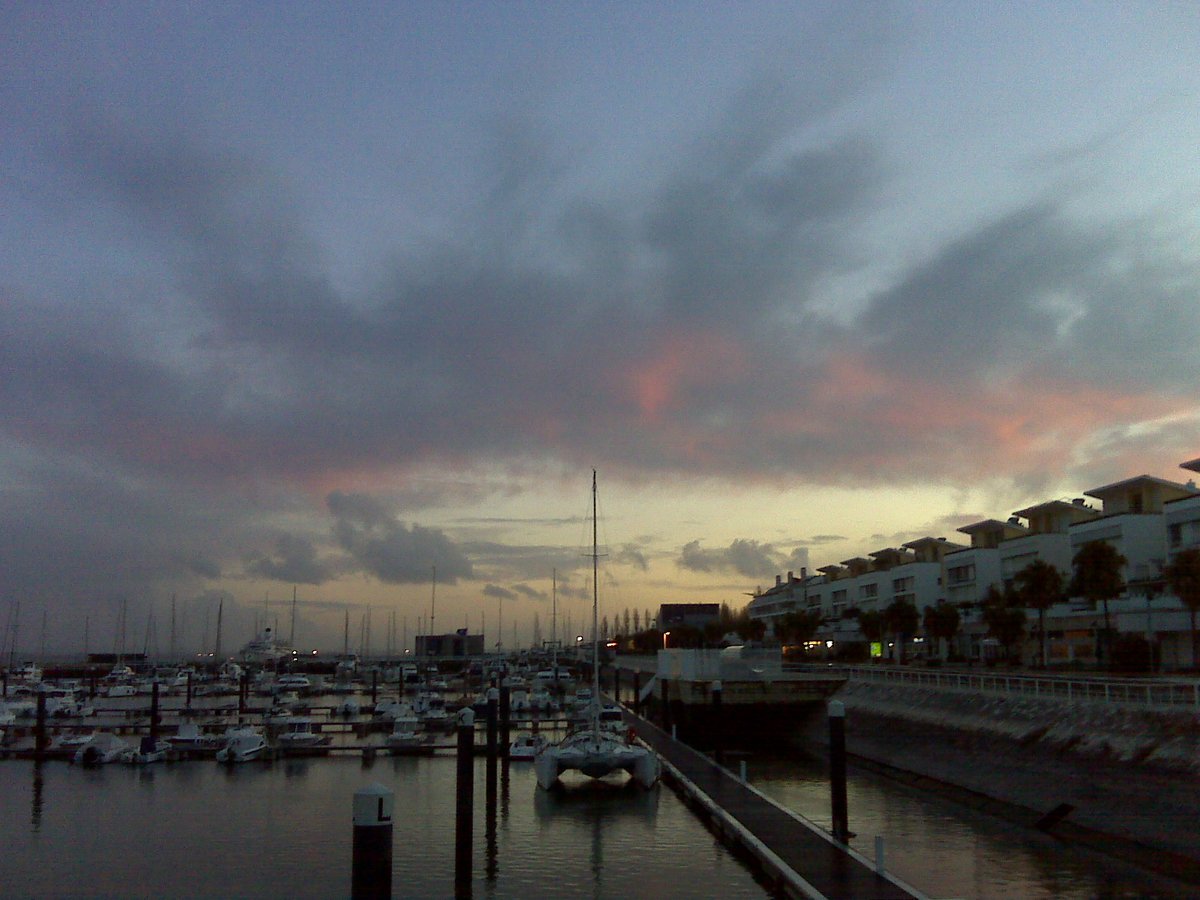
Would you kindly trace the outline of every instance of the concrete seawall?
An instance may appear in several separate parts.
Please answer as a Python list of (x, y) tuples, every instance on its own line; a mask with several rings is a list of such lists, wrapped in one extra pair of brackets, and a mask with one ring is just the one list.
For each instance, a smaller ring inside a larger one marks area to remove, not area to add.
[[(1048, 829), (1055, 836), (1195, 884), (1200, 884), (1200, 715), (1193, 711), (1140, 711), (1086, 703), (1071, 704), (1018, 696), (998, 696), (909, 686), (851, 681), (837, 696), (847, 706), (847, 749), (861, 764), (919, 788), (1029, 827), (1061, 803), (1072, 806), (1068, 816)], [(807, 733), (811, 741), (824, 741), (823, 723), (813, 723)]]

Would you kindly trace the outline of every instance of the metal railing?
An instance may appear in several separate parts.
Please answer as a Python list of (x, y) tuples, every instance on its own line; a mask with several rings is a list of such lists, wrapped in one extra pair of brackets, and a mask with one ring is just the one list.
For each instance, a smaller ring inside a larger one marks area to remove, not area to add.
[(813, 667), (818, 671), (842, 673), (847, 679), (907, 685), (948, 691), (1022, 696), (1070, 702), (1090, 702), (1147, 708), (1171, 708), (1188, 707), (1200, 710), (1200, 679), (1190, 680), (1085, 678), (1058, 676), (952, 672), (948, 671), (871, 666), (836, 666), (831, 667)]

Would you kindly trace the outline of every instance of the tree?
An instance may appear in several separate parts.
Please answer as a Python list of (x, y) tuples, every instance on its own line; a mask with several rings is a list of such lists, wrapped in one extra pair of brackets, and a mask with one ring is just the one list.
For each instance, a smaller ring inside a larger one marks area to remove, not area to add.
[[(632, 615), (632, 622), (633, 632), (641, 631), (640, 616), (640, 612), (635, 609)], [(628, 612), (627, 610), (626, 619), (626, 623), (627, 629), (629, 624)]]
[(1121, 573), (1127, 561), (1114, 546), (1102, 540), (1096, 540), (1083, 545), (1075, 555), (1072, 562), (1074, 571), (1068, 590), (1070, 595), (1085, 598), (1094, 609), (1097, 602), (1103, 602), (1104, 620), (1104, 663), (1109, 663), (1111, 655), (1111, 627), (1109, 611), (1109, 600), (1120, 597), (1126, 585)]
[[(631, 634), (631, 620), (630, 611), (627, 607), (623, 613), (624, 634)], [(637, 624), (636, 615), (635, 613), (633, 628), (633, 630), (637, 630)]]
[(898, 646), (898, 662), (904, 663), (904, 649), (906, 640), (916, 633), (920, 620), (920, 616), (914, 604), (904, 600), (895, 600), (883, 611), (883, 620), (884, 630), (895, 636)]
[(1192, 668), (1200, 667), (1200, 636), (1197, 631), (1196, 620), (1197, 612), (1200, 612), (1200, 549), (1186, 549), (1177, 553), (1171, 563), (1166, 566), (1164, 572), (1168, 586), (1175, 595), (1189, 610), (1192, 651)]
[(882, 641), (883, 627), (883, 616), (878, 610), (868, 610), (860, 613), (858, 617), (860, 630), (868, 643), (875, 643)]
[(1035, 559), (1015, 575), (1019, 595), (1024, 606), (1037, 610), (1039, 618), (1039, 632), (1041, 664), (1043, 668), (1047, 666), (1047, 647), (1045, 625), (1045, 611), (1062, 599), (1064, 579), (1061, 573), (1055, 566), (1040, 559)]
[(782, 643), (800, 644), (812, 639), (816, 633), (821, 623), (821, 616), (819, 611), (790, 611), (777, 619), (774, 626), (775, 634)]
[(957, 607), (948, 603), (940, 603), (935, 606), (925, 606), (923, 613), (923, 624), (927, 635), (939, 642), (939, 652), (952, 640), (958, 633), (961, 623), (961, 616)]
[(1021, 641), (1025, 633), (1026, 616), (1024, 610), (1017, 605), (1020, 601), (1013, 590), (1002, 591), (992, 584), (983, 598), (983, 620), (987, 626), (989, 635), (999, 641), (1003, 648), (1005, 658), (1010, 660), (1012, 647)]

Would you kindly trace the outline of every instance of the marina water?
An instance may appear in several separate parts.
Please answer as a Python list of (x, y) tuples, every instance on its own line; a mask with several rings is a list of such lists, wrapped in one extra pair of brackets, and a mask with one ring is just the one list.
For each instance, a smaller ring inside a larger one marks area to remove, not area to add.
[[(368, 766), (352, 756), (262, 762), (229, 768), (207, 761), (87, 769), (59, 762), (8, 761), (0, 764), (0, 839), (4, 897), (336, 897), (350, 894), (351, 800), (356, 789), (376, 780), (396, 792), (393, 892), (399, 897), (448, 897), (453, 895), (455, 767), (453, 757), (380, 757)], [(769, 897), (772, 893), (720, 843), (669, 789), (540, 791), (530, 765), (513, 763), (501, 775), (494, 814), (489, 816), (485, 800), (485, 760), (476, 762), (473, 896), (502, 898)], [(852, 772), (848, 790), (854, 845), (871, 857), (876, 834), (884, 835), (887, 867), (909, 883), (934, 897), (1023, 898), (1162, 897), (1187, 895), (1033, 832), (1024, 831), (908, 790), (883, 779)], [(829, 828), (828, 787), (819, 759), (751, 760), (750, 781), (770, 796)]]

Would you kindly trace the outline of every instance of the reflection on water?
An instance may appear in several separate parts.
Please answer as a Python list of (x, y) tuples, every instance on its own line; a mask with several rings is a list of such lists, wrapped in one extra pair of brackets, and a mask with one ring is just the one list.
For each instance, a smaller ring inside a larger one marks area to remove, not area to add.
[[(227, 767), (200, 761), (144, 767), (108, 766), (90, 770), (50, 761), (39, 770), (22, 761), (0, 763), (0, 845), (4, 850), (2, 894), (11, 896), (100, 897), (340, 897), (350, 892), (352, 794), (375, 780), (395, 791), (393, 885), (396, 896), (451, 897), (454, 883), (455, 760), (451, 757), (381, 757), (368, 767), (357, 758), (340, 757)], [(473, 895), (478, 898), (631, 898), (656, 895), (685, 898), (762, 898), (770, 895), (669, 790), (574, 790), (549, 794), (538, 789), (531, 764), (500, 766), (496, 802), (488, 807), (482, 758), (476, 764)]]
[[(852, 846), (873, 859), (876, 836), (883, 836), (887, 869), (929, 895), (971, 898), (1030, 898), (1167, 897), (1194, 896), (1193, 890), (1134, 870), (1083, 850), (1075, 849), (1044, 833), (1015, 826), (901, 786), (890, 780), (851, 770), (847, 787)], [(829, 789), (824, 761), (803, 754), (774, 759), (753, 759), (748, 768), (753, 787), (828, 830), (831, 826)]]

